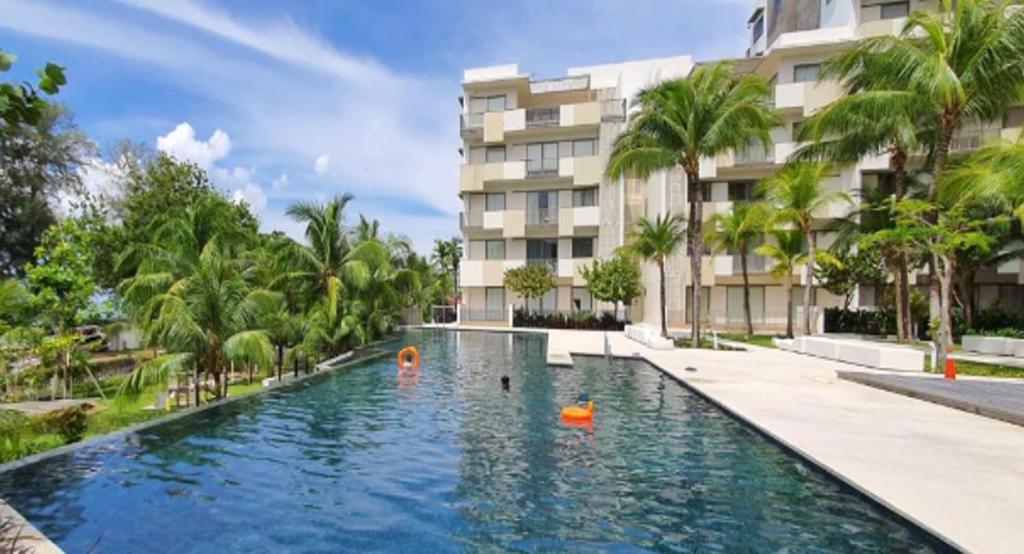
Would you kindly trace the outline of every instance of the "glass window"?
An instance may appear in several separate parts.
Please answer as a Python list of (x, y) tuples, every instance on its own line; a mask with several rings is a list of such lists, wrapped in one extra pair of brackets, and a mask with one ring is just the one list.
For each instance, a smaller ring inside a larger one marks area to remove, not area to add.
[(558, 203), (558, 191), (538, 191), (536, 192), (527, 192), (526, 219), (526, 224), (533, 225), (548, 225), (557, 223)]
[(506, 95), (498, 95), (486, 98), (486, 112), (496, 112), (505, 111), (506, 107)]
[(755, 21), (753, 25), (753, 30), (752, 43), (756, 43), (760, 39), (763, 34), (764, 24), (763, 11)]
[(485, 290), (485, 309), (484, 320), (500, 320), (504, 318), (505, 298), (505, 292), (503, 287), (487, 287)]
[(557, 174), (558, 168), (558, 142), (551, 142), (549, 143), (533, 143), (527, 145), (527, 174), (544, 175)]
[(820, 64), (799, 64), (794, 66), (793, 79), (794, 83), (809, 82), (818, 80), (820, 69)]
[(710, 183), (700, 182), (702, 202), (712, 202), (712, 187)]
[(486, 251), (485, 258), (488, 260), (504, 260), (506, 256), (505, 248), (506, 244), (504, 240), (486, 240)]
[(590, 156), (596, 155), (597, 151), (597, 143), (596, 139), (583, 139), (579, 140), (573, 140), (572, 153), (573, 157)]
[[(701, 313), (703, 317), (709, 314), (711, 287), (707, 286), (703, 286), (701, 292)], [(691, 287), (685, 287), (685, 295), (686, 293), (685, 303), (686, 307), (685, 312), (685, 317), (687, 322), (692, 321), (691, 316), (692, 312)]]
[(556, 311), (557, 301), (557, 288), (553, 288), (540, 299), (529, 299), (527, 302), (527, 307), (530, 312), (537, 313), (553, 313)]
[(573, 190), (573, 207), (588, 207), (597, 206), (598, 198), (598, 188), (586, 188), (588, 189)]
[(593, 258), (593, 248), (594, 240), (591, 236), (584, 238), (572, 238), (572, 258)]
[(905, 17), (909, 15), (909, 1), (903, 1), (899, 2), (894, 2), (881, 5), (881, 19), (893, 19)]
[(485, 211), (499, 211), (504, 210), (506, 205), (505, 202), (506, 200), (505, 193), (486, 193), (485, 198)]
[[(730, 323), (738, 323), (745, 322), (745, 316), (743, 304), (743, 286), (728, 286), (726, 298), (727, 302), (727, 321)], [(765, 286), (749, 286), (751, 319), (755, 323), (764, 323), (765, 296)]]
[(755, 199), (754, 191), (756, 183), (747, 181), (742, 181), (740, 182), (728, 182), (728, 200), (734, 202), (751, 201)]
[(486, 148), (486, 163), (504, 162), (506, 159), (506, 150), (504, 146), (491, 146)]
[(571, 302), (573, 310), (579, 312), (589, 312), (593, 311), (592, 302), (592, 293), (585, 287), (573, 287), (572, 290), (572, 302)]
[(527, 260), (550, 260), (558, 258), (558, 239), (527, 239)]

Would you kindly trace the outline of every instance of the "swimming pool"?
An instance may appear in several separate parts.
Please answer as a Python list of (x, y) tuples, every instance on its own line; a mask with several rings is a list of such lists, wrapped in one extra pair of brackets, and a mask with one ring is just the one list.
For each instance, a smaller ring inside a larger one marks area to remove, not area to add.
[[(419, 374), (399, 376), (392, 355), (52, 458), (0, 475), (0, 495), (68, 552), (183, 552), (387, 552), (564, 551), (877, 552), (933, 552), (943, 547), (833, 483), (644, 362), (579, 358), (572, 369), (545, 365), (546, 338), (540, 335), (415, 330), (393, 345), (417, 343), (424, 357)], [(558, 408), (576, 400), (581, 391), (597, 402), (592, 429), (560, 424)], [(510, 392), (502, 391), (500, 376), (511, 376)]]

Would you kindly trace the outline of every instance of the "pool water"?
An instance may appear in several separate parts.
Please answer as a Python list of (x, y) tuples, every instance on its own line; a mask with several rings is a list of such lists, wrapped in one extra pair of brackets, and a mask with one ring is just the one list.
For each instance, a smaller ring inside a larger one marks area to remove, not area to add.
[[(0, 475), (0, 494), (68, 552), (325, 552), (564, 552), (568, 551), (761, 552), (933, 552), (942, 546), (833, 483), (644, 362), (579, 357), (574, 368), (549, 368), (545, 362), (546, 338), (540, 335), (431, 331), (416, 331), (390, 346), (419, 345), (424, 363), (417, 373), (400, 374), (391, 355), (95, 445)], [(583, 393), (598, 406), (590, 429), (560, 423), (559, 407), (576, 401)], [(511, 377), (509, 392), (502, 391), (500, 376)]]

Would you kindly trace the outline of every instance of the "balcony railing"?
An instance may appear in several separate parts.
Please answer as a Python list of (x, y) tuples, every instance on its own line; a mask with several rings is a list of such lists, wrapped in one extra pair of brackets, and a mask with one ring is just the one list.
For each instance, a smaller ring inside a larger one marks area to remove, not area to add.
[(996, 129), (963, 129), (956, 132), (951, 139), (950, 146), (950, 151), (957, 152), (964, 152), (976, 150), (988, 142), (1000, 136), (1000, 131)]
[(618, 122), (625, 121), (626, 117), (626, 103), (625, 99), (610, 99), (601, 101), (601, 120), (604, 122)]
[(474, 309), (464, 306), (460, 306), (460, 317), (461, 321), (507, 321), (507, 308)]
[(557, 275), (558, 267), (558, 258), (527, 258), (527, 265), (541, 265), (546, 266), (553, 275)]
[(558, 126), (560, 119), (560, 109), (556, 107), (552, 108), (537, 108), (527, 109), (525, 115), (527, 127), (541, 127)]
[(473, 132), (482, 130), (483, 126), (483, 121), (484, 113), (472, 113), (468, 114), (460, 114), (460, 130)]
[(526, 225), (553, 225), (557, 223), (557, 208), (528, 208), (526, 212)]
[(734, 165), (759, 165), (773, 163), (774, 159), (774, 152), (770, 145), (766, 152), (763, 146), (758, 144), (739, 149), (735, 151), (734, 160)]
[(464, 213), (463, 222), (464, 227), (482, 227), (483, 223), (483, 210), (472, 210)]
[[(747, 256), (747, 267), (748, 273), (761, 273), (765, 272), (768, 264), (766, 256), (754, 253), (749, 253)], [(732, 256), (733, 275), (740, 275), (742, 271), (741, 257), (737, 254)]]
[(556, 158), (544, 158), (540, 159), (526, 159), (526, 176), (530, 178), (554, 177), (558, 175), (559, 169), (559, 160)]

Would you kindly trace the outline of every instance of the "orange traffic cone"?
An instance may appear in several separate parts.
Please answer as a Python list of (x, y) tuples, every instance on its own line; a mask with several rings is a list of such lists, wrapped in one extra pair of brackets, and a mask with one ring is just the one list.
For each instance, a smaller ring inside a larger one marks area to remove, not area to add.
[(945, 378), (951, 380), (956, 380), (956, 375), (955, 360), (952, 356), (952, 348), (947, 348), (947, 356), (945, 362)]

